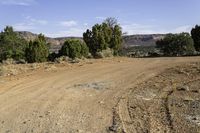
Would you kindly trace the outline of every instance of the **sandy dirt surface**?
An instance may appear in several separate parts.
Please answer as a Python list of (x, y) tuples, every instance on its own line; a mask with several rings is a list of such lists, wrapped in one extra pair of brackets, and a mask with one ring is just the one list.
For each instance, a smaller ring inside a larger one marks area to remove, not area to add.
[[(0, 78), (0, 133), (95, 133), (118, 132), (139, 132), (143, 133), (154, 132), (187, 132), (189, 131), (198, 132), (200, 119), (199, 109), (194, 108), (199, 105), (199, 102), (190, 102), (198, 100), (199, 94), (197, 90), (191, 91), (192, 82), (186, 82), (189, 78), (192, 81), (198, 81), (197, 75), (192, 77), (187, 77), (188, 73), (183, 67), (183, 73), (170, 68), (177, 66), (182, 66), (200, 61), (200, 57), (186, 57), (184, 58), (154, 58), (142, 59), (120, 58), (96, 60), (82, 64), (78, 64), (67, 66), (57, 67), (56, 69), (47, 71), (40, 70), (33, 72), (20, 75)], [(192, 110), (186, 110), (190, 107), (195, 106)], [(184, 88), (181, 83), (186, 83)], [(179, 112), (185, 115), (179, 116)], [(182, 131), (181, 125), (185, 128)], [(191, 93), (191, 97), (187, 96)]]

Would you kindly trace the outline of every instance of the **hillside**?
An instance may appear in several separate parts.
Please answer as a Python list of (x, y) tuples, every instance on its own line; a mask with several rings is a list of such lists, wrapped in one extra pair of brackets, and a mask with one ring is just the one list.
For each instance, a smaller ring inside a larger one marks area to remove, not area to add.
[[(126, 47), (143, 46), (154, 46), (156, 41), (163, 38), (166, 35), (162, 34), (150, 34), (148, 35), (128, 35), (123, 37), (123, 46)], [(54, 38), (46, 37), (48, 43), (52, 44), (51, 45), (50, 51), (53, 52), (58, 52), (58, 51), (61, 47), (65, 40), (68, 39), (74, 38), (82, 40), (82, 38), (80, 37), (66, 37)], [(17, 33), (28, 41), (33, 40), (37, 37), (37, 34), (31, 33), (32, 32), (22, 31), (17, 32)]]
[(131, 35), (125, 36), (123, 37), (124, 47), (128, 47), (141, 46), (152, 46), (156, 45), (156, 41), (161, 39), (166, 35), (164, 34), (146, 34), (142, 35), (142, 34), (140, 35)]

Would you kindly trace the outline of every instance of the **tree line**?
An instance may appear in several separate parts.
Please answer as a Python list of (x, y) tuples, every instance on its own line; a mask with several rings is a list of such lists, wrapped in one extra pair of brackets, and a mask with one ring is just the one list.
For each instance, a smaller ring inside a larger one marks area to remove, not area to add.
[(83, 35), (83, 40), (71, 39), (66, 40), (63, 45), (61, 49), (60, 48), (59, 53), (51, 53), (49, 52), (50, 46), (47, 42), (44, 35), (40, 34), (38, 36), (35, 40), (29, 42), (21, 37), (15, 32), (14, 31), (12, 27), (8, 26), (0, 33), (0, 61), (7, 60), (5, 59), (11, 58), (18, 61), (23, 60), (30, 63), (39, 62), (52, 61), (56, 58), (62, 56), (69, 56), (69, 57), (74, 59), (76, 58), (87, 57), (91, 54), (94, 57), (96, 57), (98, 52), (102, 52), (104, 50), (108, 49), (112, 50), (114, 55), (118, 55), (120, 49), (122, 45), (122, 30), (120, 26), (115, 18), (108, 18), (101, 24), (97, 24), (92, 27), (92, 30), (86, 30), (86, 31)]
[[(34, 40), (29, 42), (21, 37), (14, 31), (12, 27), (8, 26), (0, 33), (0, 61), (2, 61), (11, 58), (17, 61), (23, 60), (29, 63), (39, 62), (54, 61), (54, 59), (63, 56), (67, 56), (73, 59), (77, 58), (93, 56), (94, 58), (99, 56), (99, 53), (103, 53), (103, 51), (110, 51), (111, 54), (115, 55), (119, 55), (119, 53), (122, 48), (122, 29), (115, 18), (107, 18), (103, 23), (99, 24), (95, 24), (91, 29), (87, 29), (83, 34), (83, 40), (71, 39), (65, 41), (62, 47), (59, 51), (59, 53), (49, 53), (50, 45), (46, 40), (45, 36), (41, 34)], [(174, 56), (191, 55), (196, 52), (200, 53), (200, 26), (196, 25), (191, 31), (191, 34), (187, 33), (173, 34), (167, 34), (163, 39), (156, 41), (156, 46), (164, 55), (169, 56)]]
[(156, 42), (156, 46), (161, 52), (162, 53), (166, 56), (176, 56), (193, 55), (199, 55), (200, 49), (200, 26), (196, 25), (191, 31), (191, 34), (187, 33), (171, 34), (167, 34), (163, 39), (159, 40)]

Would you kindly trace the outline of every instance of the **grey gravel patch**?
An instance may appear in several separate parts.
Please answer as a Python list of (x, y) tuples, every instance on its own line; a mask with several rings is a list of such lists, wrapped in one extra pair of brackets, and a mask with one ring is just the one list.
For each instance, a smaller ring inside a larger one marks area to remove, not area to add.
[(186, 116), (186, 119), (193, 123), (194, 123), (199, 126), (200, 126), (200, 116)]
[(90, 83), (78, 84), (76, 84), (72, 87), (67, 88), (67, 89), (71, 88), (84, 89), (88, 89), (101, 90), (108, 89), (110, 86), (111, 85), (107, 82), (94, 82)]

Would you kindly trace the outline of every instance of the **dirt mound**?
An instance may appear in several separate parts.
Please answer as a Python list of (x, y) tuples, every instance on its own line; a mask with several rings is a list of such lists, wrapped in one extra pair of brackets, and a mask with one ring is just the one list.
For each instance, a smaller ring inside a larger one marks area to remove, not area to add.
[(140, 84), (136, 87), (132, 89), (130, 95), (129, 93), (128, 98), (119, 102), (117, 110), (118, 110), (118, 123), (120, 123), (118, 127), (115, 131), (133, 132), (142, 133), (149, 133), (147, 132), (156, 133), (162, 133), (166, 132), (171, 133), (171, 132), (182, 133), (199, 133), (200, 129), (200, 67), (200, 63), (192, 63), (190, 64), (168, 69), (157, 76), (148, 80), (145, 82)]

